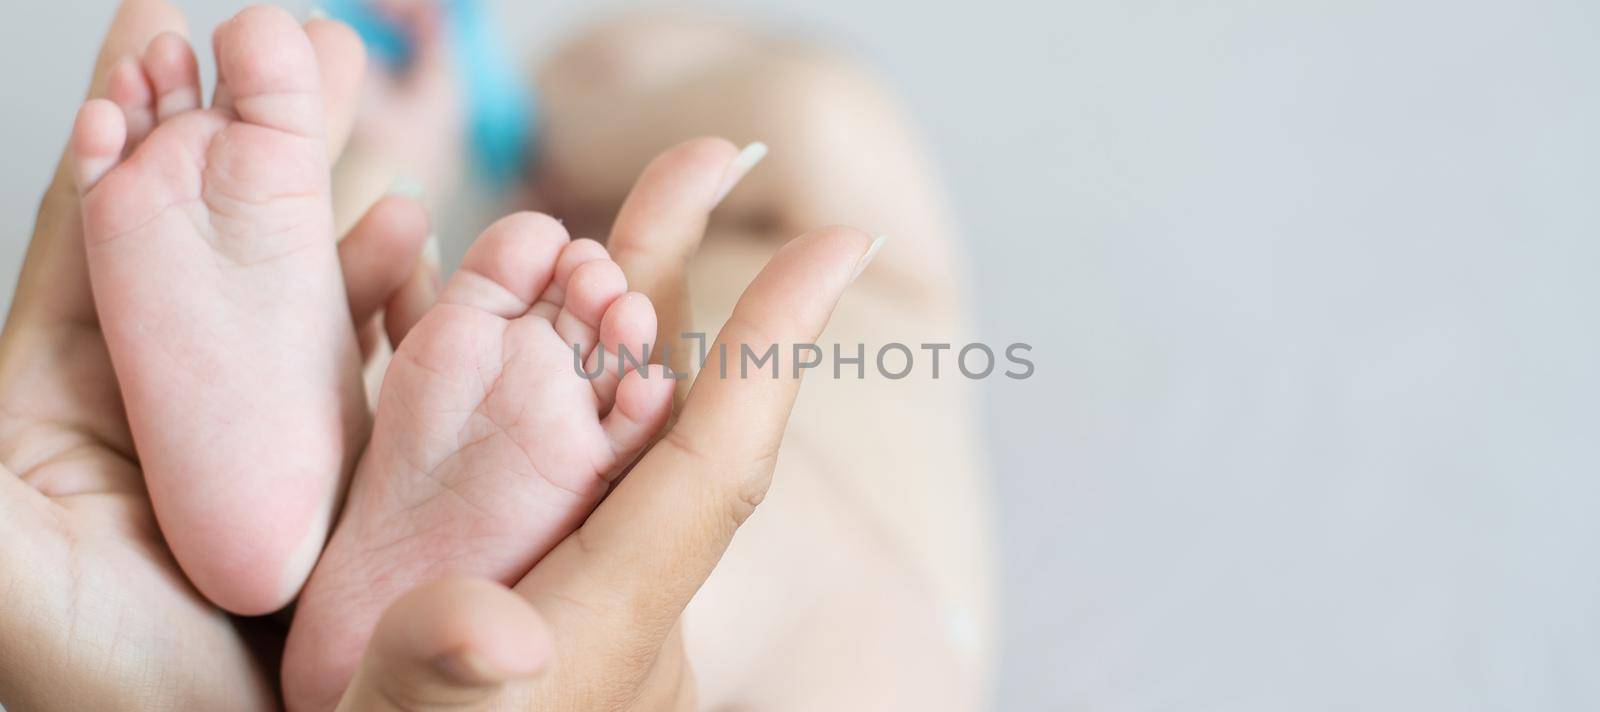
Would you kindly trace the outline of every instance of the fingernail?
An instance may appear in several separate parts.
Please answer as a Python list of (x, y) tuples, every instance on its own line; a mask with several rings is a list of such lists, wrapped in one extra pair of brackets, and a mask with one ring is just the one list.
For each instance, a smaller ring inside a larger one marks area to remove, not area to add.
[(421, 251), (420, 256), (424, 263), (436, 272), (439, 270), (441, 262), (441, 250), (439, 240), (435, 234), (430, 234), (427, 238)]
[(876, 237), (865, 253), (859, 259), (851, 279), (852, 284), (857, 279), (873, 260), (884, 245), (888, 238), (885, 234)]
[(424, 190), (420, 181), (407, 175), (399, 175), (393, 181), (388, 191), (388, 195), (393, 195), (410, 198), (421, 202), (424, 196)]
[(439, 293), (442, 289), (443, 285), (440, 242), (435, 234), (430, 234), (426, 240), (419, 256), (435, 294)]
[(329, 14), (320, 4), (314, 4), (307, 10), (307, 20), (329, 19)]
[(714, 200), (714, 205), (719, 204), (750, 170), (763, 159), (768, 152), (768, 147), (763, 143), (757, 141), (746, 145), (729, 165), (724, 175), (722, 183)]

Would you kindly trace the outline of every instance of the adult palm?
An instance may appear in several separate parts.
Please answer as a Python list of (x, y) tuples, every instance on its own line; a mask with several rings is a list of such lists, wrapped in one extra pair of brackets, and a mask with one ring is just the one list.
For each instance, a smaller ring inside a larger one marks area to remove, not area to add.
[[(205, 600), (188, 582), (164, 543), (151, 508), (89, 286), (78, 201), (69, 175), (59, 166), (43, 198), (12, 308), (0, 338), (0, 612), (0, 699), (8, 709), (269, 709), (277, 706), (274, 653), (281, 649), (278, 626), (267, 620), (237, 621)], [(372, 293), (392, 288), (409, 273), (427, 227), (419, 207), (393, 199), (375, 206), (342, 247), (354, 316), (365, 319), (378, 307)], [(97, 58), (90, 96), (99, 94), (109, 70), (125, 57), (137, 57), (156, 35), (186, 32), (182, 14), (163, 0), (125, 0), (111, 25)], [(306, 27), (322, 63), (332, 138), (346, 133), (363, 62), (362, 47), (347, 27), (315, 20)], [(373, 260), (380, 242), (391, 259)]]

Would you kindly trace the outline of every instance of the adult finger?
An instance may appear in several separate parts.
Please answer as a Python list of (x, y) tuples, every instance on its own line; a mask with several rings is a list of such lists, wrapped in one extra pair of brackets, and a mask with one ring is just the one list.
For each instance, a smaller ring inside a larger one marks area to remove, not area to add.
[[(628, 622), (601, 628), (610, 638), (588, 631), (585, 644), (617, 650), (656, 650), (683, 609), (713, 568), (736, 530), (765, 494), (800, 379), (785, 352), (791, 344), (813, 342), (822, 332), (838, 299), (882, 243), (855, 229), (826, 227), (787, 243), (747, 288), (713, 347), (711, 359), (694, 383), (679, 420), (648, 453), (577, 532), (559, 545), (517, 588), (548, 614), (559, 635), (572, 635), (567, 626), (594, 628), (596, 616)], [(733, 364), (743, 344), (759, 352), (775, 344), (779, 353), (776, 377), (764, 371), (741, 377), (736, 366), (724, 372), (715, 365), (716, 353), (726, 348)], [(593, 602), (578, 610), (562, 601)], [(562, 617), (570, 614), (587, 620), (572, 621)]]
[(619, 212), (607, 245), (613, 259), (622, 267), (630, 288), (649, 296), (658, 313), (657, 349), (651, 360), (660, 364), (662, 349), (666, 348), (673, 371), (688, 373), (694, 349), (679, 337), (692, 327), (685, 273), (688, 261), (701, 243), (711, 211), (765, 153), (765, 146), (756, 142), (742, 150), (721, 138), (697, 138), (675, 146), (654, 159), (641, 174)]
[(425, 209), (415, 200), (404, 196), (391, 195), (374, 204), (338, 246), (350, 311), (355, 324), (364, 324), (397, 293), (416, 268), (429, 232), (429, 221)]
[(550, 663), (553, 648), (546, 624), (527, 602), (501, 585), (484, 580), (456, 578), (425, 584), (401, 597), (385, 611), (369, 641), (362, 663), (337, 709), (349, 712), (411, 712), (480, 709), (497, 695), (507, 682), (536, 676)]
[[(35, 229), (13, 301), (12, 317), (7, 324), (30, 322), (37, 318), (75, 322), (91, 322), (95, 317), (82, 241), (78, 199), (65, 148), (56, 172), (41, 204)], [(103, 95), (110, 69), (125, 57), (138, 56), (154, 38), (165, 32), (187, 34), (187, 25), (180, 11), (165, 0), (125, 0), (120, 6), (106, 33), (96, 60), (87, 96), (91, 98)]]
[(423, 256), (408, 278), (385, 305), (384, 328), (391, 345), (397, 349), (406, 335), (436, 303), (441, 286), (440, 264), (437, 254), (437, 241), (431, 240), (425, 246)]

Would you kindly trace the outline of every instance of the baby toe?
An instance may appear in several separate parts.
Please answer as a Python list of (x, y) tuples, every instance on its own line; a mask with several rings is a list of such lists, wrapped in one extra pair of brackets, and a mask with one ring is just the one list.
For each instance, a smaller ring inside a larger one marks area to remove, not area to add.
[(622, 379), (617, 389), (615, 406), (601, 422), (615, 460), (613, 466), (606, 479), (614, 479), (662, 429), (670, 414), (672, 398), (676, 382), (668, 376), (664, 365), (652, 365), (630, 373)]
[(575, 269), (568, 282), (563, 305), (554, 323), (555, 330), (566, 345), (575, 345), (586, 360), (595, 343), (602, 317), (615, 301), (626, 292), (626, 280), (619, 266), (608, 259), (584, 263)]
[(526, 313), (550, 282), (560, 253), (570, 240), (559, 221), (539, 213), (523, 212), (503, 218), (492, 225), (475, 241), (464, 257), (460, 267), (446, 286), (440, 298), (441, 302), (475, 308), (508, 319), (517, 318)]
[(217, 28), (213, 39), (218, 67), (219, 86), (226, 86), (227, 100), (240, 119), (250, 123), (306, 137), (322, 137), (324, 130), (319, 68), (314, 50), (300, 23), (286, 11), (272, 6), (254, 6), (244, 10)]
[(629, 374), (648, 364), (656, 333), (657, 320), (655, 311), (648, 297), (642, 293), (630, 292), (616, 299), (604, 313), (599, 328), (599, 345), (590, 356), (584, 373), (595, 374), (590, 381), (599, 400), (599, 411), (603, 416), (611, 409), (619, 382)]
[(124, 153), (139, 145), (148, 135), (156, 123), (156, 111), (154, 105), (154, 96), (149, 79), (140, 63), (132, 57), (126, 57), (115, 64), (108, 76), (105, 96), (123, 112), (127, 133), (124, 145)]
[(155, 119), (158, 123), (178, 114), (198, 109), (201, 103), (200, 84), (198, 65), (193, 49), (184, 37), (176, 33), (168, 32), (156, 37), (147, 48), (142, 62), (143, 70), (148, 77), (154, 97)]
[(530, 313), (554, 323), (566, 298), (566, 290), (572, 274), (581, 265), (590, 262), (609, 259), (608, 251), (599, 243), (592, 239), (584, 238), (573, 241), (566, 246), (557, 262), (553, 278)]

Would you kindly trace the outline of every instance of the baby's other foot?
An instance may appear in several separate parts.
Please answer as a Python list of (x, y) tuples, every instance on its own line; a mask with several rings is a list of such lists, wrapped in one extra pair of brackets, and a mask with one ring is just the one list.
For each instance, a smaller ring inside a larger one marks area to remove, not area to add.
[[(399, 595), (426, 581), (453, 574), (487, 577), (512, 585), (586, 517), (615, 478), (666, 421), (674, 383), (660, 366), (638, 367), (655, 336), (656, 316), (645, 295), (627, 292), (623, 273), (600, 244), (589, 240), (569, 241), (564, 228), (547, 216), (524, 212), (499, 221), (478, 239), (441, 295), (440, 301), (405, 338), (386, 374), (371, 442), (361, 459), (345, 512), (303, 595), (293, 622), (284, 663), (285, 696), (292, 709), (332, 709), (348, 681), (379, 614)], [(605, 372), (592, 380), (577, 373), (580, 358), (588, 373)]]
[(166, 540), (190, 580), (214, 603), (239, 614), (262, 614), (282, 607), (300, 588), (324, 542), (343, 479), (364, 429), (357, 344), (348, 312), (333, 233), (319, 68), (312, 44), (296, 19), (276, 8), (255, 6), (218, 27), (213, 38), (219, 73), (213, 106), (203, 110), (195, 59), (185, 39), (169, 34), (154, 41), (141, 62), (119, 66), (106, 100), (91, 101), (79, 112), (71, 154), (83, 203), (88, 263), (97, 309), (116, 370), (147, 487)]

